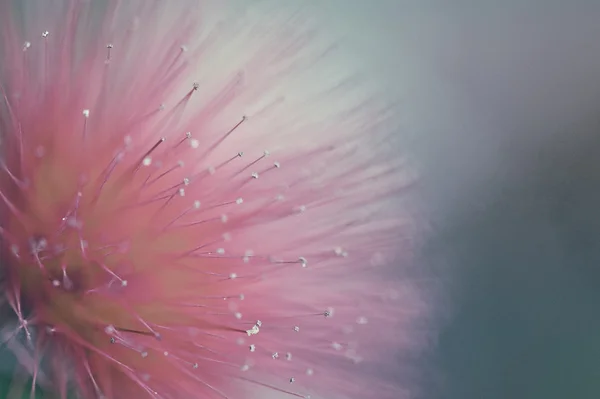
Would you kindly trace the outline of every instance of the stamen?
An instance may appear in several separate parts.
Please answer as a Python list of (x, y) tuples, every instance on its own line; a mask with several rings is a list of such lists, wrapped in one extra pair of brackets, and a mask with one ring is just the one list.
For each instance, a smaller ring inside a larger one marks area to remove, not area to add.
[(107, 50), (107, 54), (106, 61), (104, 61), (108, 64), (110, 62), (111, 58), (111, 51), (113, 48), (114, 47), (113, 44), (110, 43), (106, 45)]

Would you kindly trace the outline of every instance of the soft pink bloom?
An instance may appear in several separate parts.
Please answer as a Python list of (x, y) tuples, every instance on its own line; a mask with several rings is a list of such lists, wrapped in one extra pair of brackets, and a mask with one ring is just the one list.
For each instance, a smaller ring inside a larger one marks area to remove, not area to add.
[[(275, 13), (255, 22), (249, 10), (246, 17), (230, 18), (213, 3), (198, 1), (19, 1), (0, 0), (2, 174), (0, 183), (6, 298), (19, 321), (1, 331), (24, 369), (41, 386), (55, 390), (62, 399), (74, 389), (84, 398), (249, 398), (272, 394), (276, 397), (356, 397), (373, 399), (409, 397), (410, 386), (397, 387), (377, 379), (374, 369), (394, 367), (394, 357), (421, 349), (428, 306), (421, 290), (408, 279), (400, 279), (400, 269), (409, 259), (413, 223), (397, 199), (412, 181), (389, 139), (391, 110), (369, 95), (347, 71), (327, 67), (332, 51), (300, 17), (288, 20)], [(213, 23), (213, 15), (223, 16), (222, 23)]]

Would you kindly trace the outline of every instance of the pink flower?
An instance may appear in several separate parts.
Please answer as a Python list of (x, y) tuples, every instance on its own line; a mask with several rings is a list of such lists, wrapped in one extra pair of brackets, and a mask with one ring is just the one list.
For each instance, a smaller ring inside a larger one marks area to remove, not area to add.
[(421, 291), (384, 264), (404, 265), (413, 228), (397, 198), (412, 182), (390, 144), (389, 111), (377, 103), (347, 74), (326, 68), (330, 51), (309, 27), (271, 15), (252, 25), (252, 15), (233, 19), (209, 2), (41, 0), (23, 2), (0, 0), (2, 169), (0, 184), (6, 301), (16, 316), (0, 333), (17, 357), (21, 370), (33, 376), (33, 385), (55, 390), (62, 399), (74, 392), (85, 398), (201, 398), (324, 397), (406, 398), (411, 387), (388, 384), (371, 372), (377, 367), (393, 367), (394, 355), (422, 348), (420, 324), (429, 309)]

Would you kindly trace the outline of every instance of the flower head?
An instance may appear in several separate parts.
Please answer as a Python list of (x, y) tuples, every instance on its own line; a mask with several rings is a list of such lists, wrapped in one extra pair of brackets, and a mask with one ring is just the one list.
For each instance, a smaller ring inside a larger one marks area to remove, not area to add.
[[(403, 248), (403, 234), (410, 226), (394, 198), (411, 183), (398, 159), (386, 148), (388, 114), (334, 73), (335, 81), (320, 83), (321, 90), (310, 92), (311, 65), (321, 60), (328, 49), (311, 45), (314, 35), (269, 18), (269, 25), (213, 24), (207, 16), (221, 12), (201, 2), (131, 1), (90, 2), (81, 0), (33, 1), (23, 3), (0, 1), (2, 33), (0, 78), (2, 147), (0, 194), (4, 277), (3, 293), (16, 321), (0, 330), (23, 370), (33, 377), (28, 390), (39, 385), (53, 389), (59, 397), (110, 398), (261, 398), (260, 388), (285, 397), (336, 396), (362, 392), (370, 398), (398, 397), (399, 392), (375, 381), (358, 364), (385, 361), (387, 352), (419, 346), (414, 322), (426, 311), (419, 292), (408, 282), (393, 278), (379, 266)], [(284, 90), (291, 80), (305, 89), (302, 95)]]

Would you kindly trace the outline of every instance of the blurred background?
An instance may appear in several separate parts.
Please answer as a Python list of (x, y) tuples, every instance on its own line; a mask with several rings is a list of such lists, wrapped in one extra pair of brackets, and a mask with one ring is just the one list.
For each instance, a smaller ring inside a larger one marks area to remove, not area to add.
[(351, 1), (328, 0), (330, 16), (358, 56), (380, 78), (389, 97), (401, 101), (404, 146), (421, 172), (422, 203), (431, 219), (431, 234), (421, 253), (421, 267), (431, 268), (444, 286), (441, 304), (443, 323), (434, 348), (427, 359), (421, 359), (425, 370), (423, 399), (509, 399), (598, 398), (600, 394), (600, 124), (600, 4), (588, 0), (557, 4), (551, 1), (453, 2), (408, 2), (400, 0)]

